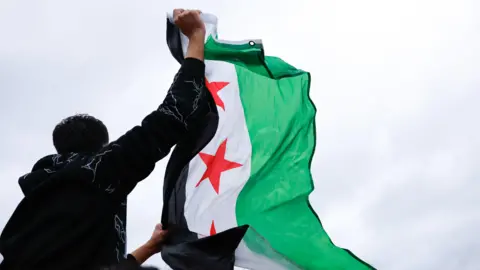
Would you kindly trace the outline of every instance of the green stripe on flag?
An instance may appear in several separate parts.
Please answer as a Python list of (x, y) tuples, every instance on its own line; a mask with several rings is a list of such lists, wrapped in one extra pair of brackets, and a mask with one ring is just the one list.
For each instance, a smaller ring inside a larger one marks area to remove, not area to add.
[[(264, 57), (262, 45), (257, 43), (233, 44), (221, 44), (210, 37), (206, 44), (206, 58), (212, 60), (221, 60), (235, 64), (243, 108), (252, 146), (251, 175), (237, 199), (236, 212), (238, 225), (249, 224), (267, 240), (275, 250), (304, 269), (373, 269), (368, 265), (361, 261), (348, 251), (335, 246), (331, 241), (309, 203), (308, 198), (314, 187), (310, 167), (315, 147), (315, 116), (316, 110), (309, 96), (310, 86), (310, 74), (295, 68), (276, 57)], [(268, 256), (255, 244), (255, 240), (249, 241), (248, 234), (244, 241), (252, 251)]]

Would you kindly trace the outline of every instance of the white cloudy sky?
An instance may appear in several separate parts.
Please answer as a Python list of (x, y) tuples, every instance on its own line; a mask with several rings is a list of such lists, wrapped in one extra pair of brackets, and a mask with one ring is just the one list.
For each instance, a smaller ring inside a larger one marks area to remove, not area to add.
[[(178, 66), (169, 53), (165, 43), (165, 13), (176, 7), (198, 8), (219, 16), (219, 33), (222, 39), (263, 38), (267, 54), (281, 57), (295, 66), (313, 73), (312, 97), (318, 108), (317, 125), (318, 145), (312, 169), (317, 189), (310, 198), (334, 242), (349, 249), (380, 269), (480, 269), (480, 212), (475, 208), (480, 202), (480, 172), (477, 154), (480, 149), (480, 129), (477, 118), (480, 113), (480, 3), (476, 0), (411, 0), (393, 1), (377, 0), (297, 1), (251, 0), (234, 1), (206, 0), (202, 1), (104, 0), (64, 1), (0, 0), (0, 110), (2, 130), (0, 169), (0, 229), (4, 225), (22, 196), (16, 178), (30, 169), (36, 159), (52, 152), (51, 131), (59, 120), (74, 113), (87, 112), (100, 118), (108, 125), (112, 137), (116, 138), (139, 121), (160, 103)], [(162, 160), (152, 175), (134, 191), (129, 200), (128, 249), (132, 250), (148, 238), (154, 225), (160, 218), (162, 202), (162, 181), (166, 160)], [(148, 262), (161, 266), (161, 259), (157, 256)]]

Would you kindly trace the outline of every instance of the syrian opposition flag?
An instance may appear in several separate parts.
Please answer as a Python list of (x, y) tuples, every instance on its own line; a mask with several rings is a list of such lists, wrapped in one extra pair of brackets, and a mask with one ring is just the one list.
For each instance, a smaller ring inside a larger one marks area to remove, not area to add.
[[(373, 269), (347, 250), (334, 246), (309, 203), (308, 197), (314, 188), (310, 168), (315, 146), (315, 108), (309, 97), (310, 74), (294, 67), (275, 57), (265, 57), (261, 40), (234, 42), (219, 40), (217, 34), (217, 19), (214, 15), (202, 14), (207, 30), (205, 49), (206, 66), (205, 83), (212, 96), (211, 102), (212, 112), (204, 119), (205, 123), (199, 129), (190, 131), (189, 137), (177, 145), (167, 167), (164, 185), (164, 203), (162, 222), (172, 231), (170, 240), (162, 252), (163, 259), (172, 269), (233, 269), (234, 265), (249, 269), (269, 270), (282, 269)], [(189, 40), (174, 25), (170, 14), (167, 20), (167, 43), (174, 58), (182, 64)]]

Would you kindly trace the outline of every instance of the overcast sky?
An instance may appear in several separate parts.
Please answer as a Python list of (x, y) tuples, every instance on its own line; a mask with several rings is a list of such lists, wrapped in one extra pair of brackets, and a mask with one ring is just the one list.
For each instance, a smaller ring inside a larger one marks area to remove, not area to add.
[[(209, 0), (199, 1), (105, 0), (64, 1), (0, 0), (0, 113), (2, 128), (0, 167), (0, 230), (22, 197), (16, 178), (30, 170), (37, 159), (52, 152), (51, 132), (58, 121), (74, 113), (85, 112), (102, 119), (109, 128), (112, 138), (117, 138), (160, 104), (178, 67), (165, 44), (165, 13), (176, 7), (197, 8), (219, 16), (219, 38), (234, 40), (263, 38), (266, 54), (282, 57), (292, 65), (312, 73), (311, 95), (318, 109), (317, 122), (318, 145), (312, 167), (316, 188), (311, 200), (327, 231), (337, 245), (350, 249), (360, 257), (381, 269), (463, 269), (480, 269), (480, 170), (478, 153), (480, 149), (480, 73), (480, 2), (476, 0), (404, 0), (400, 1), (368, 0), (306, 1), (245, 0), (239, 1)], [(153, 227), (160, 219), (162, 204), (162, 180), (167, 159), (159, 163), (154, 173), (130, 195), (128, 213), (128, 247), (130, 251), (148, 239)], [(158, 266), (164, 265), (158, 256), (148, 261)]]

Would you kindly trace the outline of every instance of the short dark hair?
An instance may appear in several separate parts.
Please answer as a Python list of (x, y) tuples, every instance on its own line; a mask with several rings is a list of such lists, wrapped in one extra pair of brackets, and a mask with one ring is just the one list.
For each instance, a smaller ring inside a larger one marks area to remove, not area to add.
[(58, 153), (58, 154), (77, 153), (86, 153), (97, 152), (108, 143), (109, 139), (108, 131), (103, 122), (90, 115), (84, 114), (78, 114), (64, 119), (58, 124), (56, 126), (53, 131), (53, 143)]

